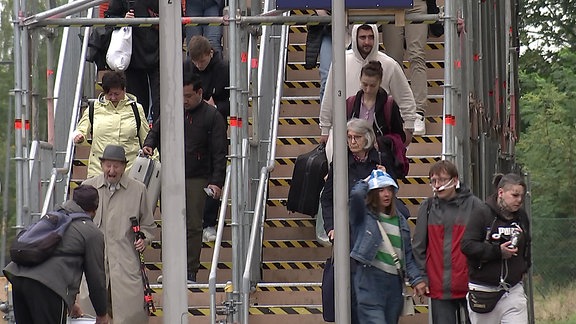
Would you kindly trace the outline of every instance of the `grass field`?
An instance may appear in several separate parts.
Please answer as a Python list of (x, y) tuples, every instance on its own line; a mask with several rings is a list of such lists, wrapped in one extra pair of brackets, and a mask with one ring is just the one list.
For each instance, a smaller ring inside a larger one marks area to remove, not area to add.
[(535, 289), (534, 294), (534, 305), (536, 324), (576, 324), (576, 283), (571, 283), (561, 287), (548, 287), (544, 289)]

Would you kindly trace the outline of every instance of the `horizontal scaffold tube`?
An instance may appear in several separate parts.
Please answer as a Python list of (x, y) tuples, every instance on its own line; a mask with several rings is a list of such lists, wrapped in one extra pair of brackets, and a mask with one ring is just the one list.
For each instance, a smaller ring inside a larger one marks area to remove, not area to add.
[[(129, 19), (123, 18), (49, 18), (44, 20), (26, 19), (21, 24), (30, 27), (42, 27), (73, 26), (77, 27), (100, 26), (132, 26), (147, 27), (159, 24), (159, 18), (133, 18)], [(331, 24), (331, 17), (326, 16), (247, 16), (236, 19), (241, 25), (298, 25)], [(395, 16), (391, 14), (381, 14), (383, 15), (348, 16), (348, 22), (353, 24), (366, 23), (375, 23), (388, 24), (395, 23)], [(182, 23), (187, 26), (204, 25), (225, 25), (229, 22), (223, 17), (182, 17)], [(409, 24), (420, 23), (430, 24), (443, 19), (443, 16), (438, 14), (407, 14), (405, 17), (405, 23)]]

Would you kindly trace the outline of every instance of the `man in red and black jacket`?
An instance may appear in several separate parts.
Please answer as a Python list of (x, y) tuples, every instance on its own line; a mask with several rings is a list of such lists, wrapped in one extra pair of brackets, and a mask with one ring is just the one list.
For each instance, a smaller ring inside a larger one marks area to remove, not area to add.
[(461, 240), (465, 231), (466, 224), (472, 212), (482, 207), (484, 203), (472, 194), (470, 190), (460, 185), (457, 168), (451, 162), (443, 160), (438, 162), (431, 167), (429, 173), (430, 182), (434, 195), (423, 202), (419, 209), (417, 223), (412, 243), (414, 256), (428, 285), (431, 302), (430, 308), (432, 315), (432, 324), (461, 324), (464, 320), (469, 323), (466, 303), (466, 295), (468, 291), (468, 269), (466, 257), (460, 250)]

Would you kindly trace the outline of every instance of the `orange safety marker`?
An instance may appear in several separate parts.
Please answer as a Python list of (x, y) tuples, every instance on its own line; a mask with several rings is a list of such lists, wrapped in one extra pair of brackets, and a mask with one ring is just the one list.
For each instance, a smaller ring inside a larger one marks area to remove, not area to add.
[(445, 124), (448, 125), (455, 126), (456, 124), (456, 120), (454, 115), (447, 114), (445, 117)]
[[(19, 130), (22, 129), (22, 120), (20, 119), (15, 119), (14, 125), (15, 129)], [(26, 120), (24, 123), (25, 130), (29, 130), (30, 128), (30, 124), (29, 120)]]
[(192, 18), (190, 17), (183, 17), (182, 19), (182, 23), (183, 25), (190, 24), (192, 22)]
[(50, 69), (47, 69), (47, 77), (49, 77), (53, 75), (54, 75), (54, 70)]
[(230, 116), (230, 126), (235, 127), (242, 127), (242, 117)]
[(242, 52), (241, 55), (241, 62), (243, 63), (247, 63), (248, 59), (248, 53), (246, 52)]
[(461, 67), (461, 61), (459, 60), (455, 60), (454, 64), (456, 69), (460, 69)]
[(254, 69), (258, 68), (258, 58), (252, 58), (251, 63), (251, 68)]

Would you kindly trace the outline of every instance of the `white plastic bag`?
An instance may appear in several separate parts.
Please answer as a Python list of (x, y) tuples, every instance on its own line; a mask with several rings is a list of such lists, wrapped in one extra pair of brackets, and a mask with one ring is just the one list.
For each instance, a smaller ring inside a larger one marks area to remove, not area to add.
[(106, 56), (106, 61), (109, 67), (113, 70), (118, 71), (122, 71), (126, 70), (130, 63), (131, 56), (132, 50), (132, 27), (127, 26), (116, 29), (112, 32), (110, 44)]

